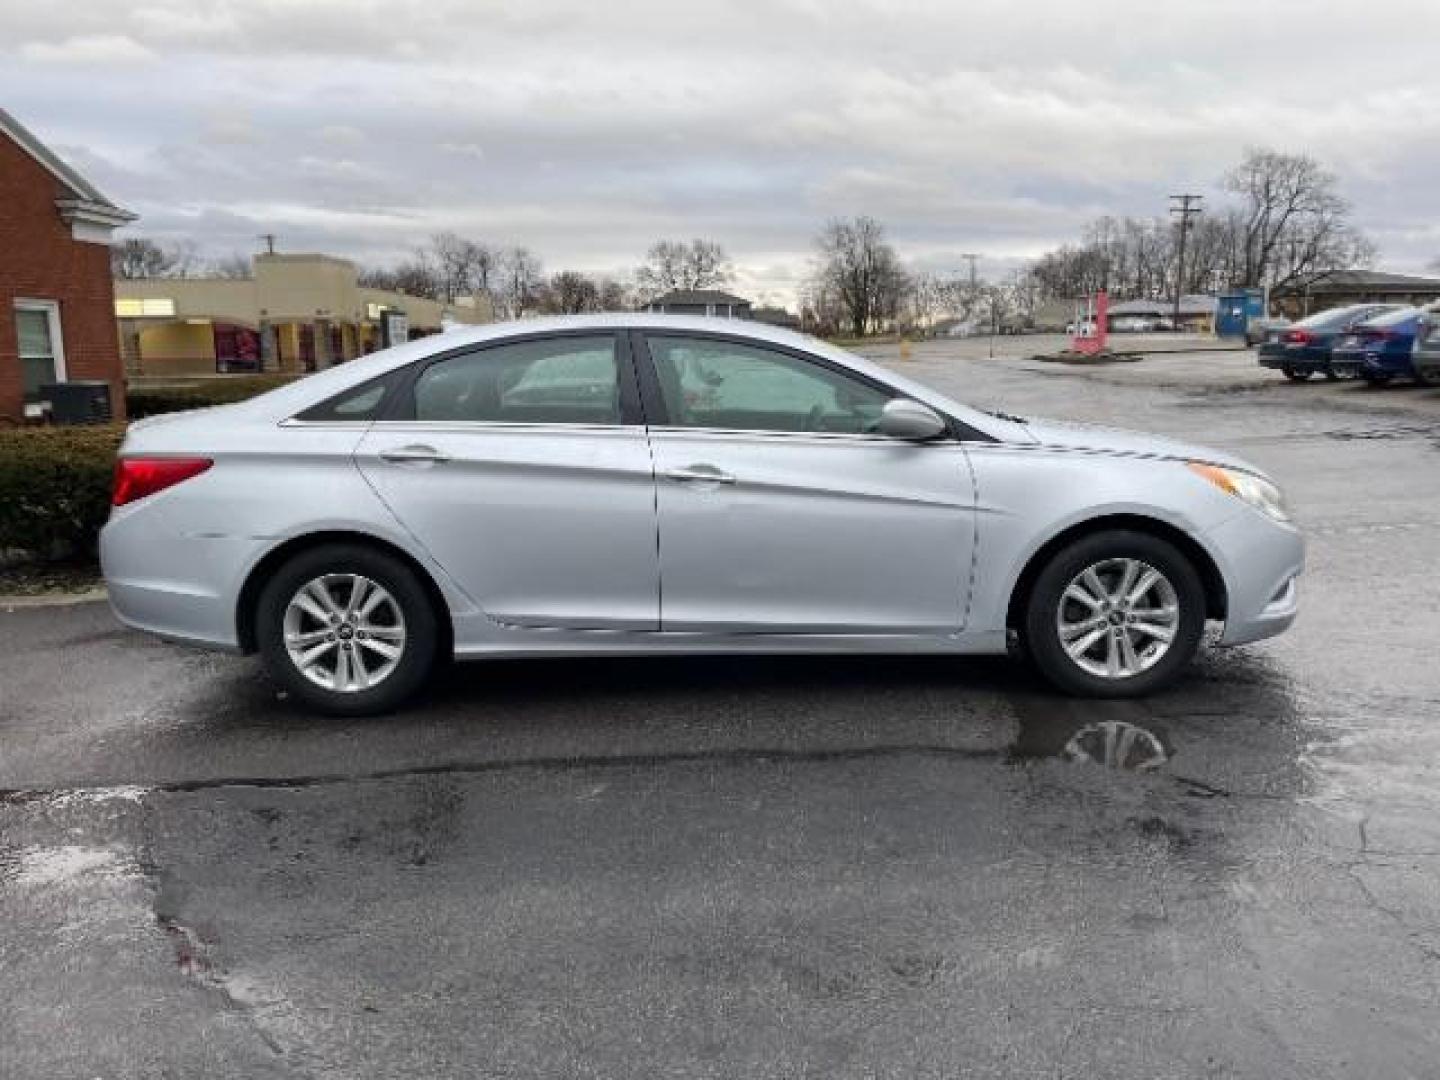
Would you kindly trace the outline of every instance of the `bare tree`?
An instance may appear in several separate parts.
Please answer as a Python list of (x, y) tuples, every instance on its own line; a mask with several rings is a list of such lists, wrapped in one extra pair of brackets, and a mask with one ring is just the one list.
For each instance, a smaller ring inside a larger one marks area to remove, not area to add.
[(205, 276), (214, 278), (232, 280), (246, 280), (253, 276), (252, 262), (250, 256), (236, 251), (228, 255), (220, 257), (210, 262), (205, 269)]
[(561, 314), (573, 314), (600, 310), (600, 290), (596, 282), (586, 275), (576, 271), (562, 271), (552, 276), (548, 283), (548, 309)]
[(142, 237), (131, 237), (112, 245), (110, 251), (112, 276), (122, 279), (141, 279), (171, 277), (178, 276), (193, 263), (193, 248), (181, 245), (163, 246), (152, 240)]
[(1333, 270), (1373, 259), (1373, 247), (1348, 224), (1349, 204), (1338, 192), (1336, 176), (1311, 157), (1252, 148), (1239, 166), (1225, 177), (1225, 188), (1242, 199), (1240, 226), (1242, 230), (1237, 285), (1281, 287), (1303, 284)]
[(438, 283), (439, 299), (450, 303), (459, 297), (479, 292), (491, 293), (499, 259), (497, 253), (487, 245), (466, 239), (453, 232), (441, 232), (432, 236), (424, 254), (432, 267)]
[(499, 257), (499, 270), (494, 295), (497, 309), (512, 319), (519, 318), (536, 307), (542, 284), (540, 260), (525, 247), (517, 246), (503, 251)]
[(671, 291), (715, 288), (726, 284), (733, 274), (727, 255), (718, 243), (697, 238), (688, 242), (664, 240), (657, 241), (647, 252), (645, 264), (637, 270), (636, 279), (639, 291), (649, 300)]
[(632, 310), (636, 306), (633, 288), (624, 282), (609, 278), (602, 278), (597, 283), (598, 292), (597, 311), (620, 312)]
[(818, 258), (812, 295), (842, 308), (846, 327), (854, 336), (860, 337), (895, 318), (909, 282), (894, 249), (885, 239), (883, 227), (873, 218), (861, 216), (850, 220), (832, 219), (816, 239)]
[(414, 257), (390, 267), (367, 267), (359, 272), (357, 279), (360, 286), (404, 293), (413, 296), (437, 300), (442, 295), (442, 286), (432, 265), (423, 253), (417, 253)]

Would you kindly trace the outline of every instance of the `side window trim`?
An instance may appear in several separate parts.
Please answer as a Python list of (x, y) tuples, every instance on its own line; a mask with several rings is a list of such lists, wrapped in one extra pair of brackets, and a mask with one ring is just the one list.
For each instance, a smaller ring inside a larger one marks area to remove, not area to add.
[(419, 359), (402, 369), (406, 375), (382, 414), (376, 418), (376, 423), (405, 422), (413, 424), (430, 423), (416, 419), (415, 400), (415, 385), (429, 367), (449, 360), (484, 352), (493, 349), (527, 342), (557, 340), (576, 337), (609, 337), (614, 343), (617, 377), (619, 385), (620, 424), (591, 424), (558, 422), (535, 425), (514, 425), (488, 421), (444, 421), (446, 427), (519, 426), (549, 426), (575, 429), (627, 427), (643, 427), (644, 419), (628, 334), (608, 328), (578, 328), (573, 330), (549, 331), (514, 335), (455, 348)]
[[(892, 396), (905, 396), (893, 387), (821, 356), (779, 343), (747, 338), (731, 334), (689, 330), (681, 332), (635, 330), (631, 335), (646, 424), (651, 427), (670, 427), (670, 420), (665, 405), (654, 354), (650, 345), (650, 338), (676, 337), (709, 340), (771, 350), (851, 379)], [(873, 441), (884, 440), (883, 436), (836, 433), (783, 432), (742, 429), (703, 429), (687, 428), (683, 430), (735, 430), (751, 435), (780, 438), (822, 438)], [(951, 415), (942, 413), (950, 429), (949, 439), (959, 442), (994, 442), (995, 438), (963, 423)]]

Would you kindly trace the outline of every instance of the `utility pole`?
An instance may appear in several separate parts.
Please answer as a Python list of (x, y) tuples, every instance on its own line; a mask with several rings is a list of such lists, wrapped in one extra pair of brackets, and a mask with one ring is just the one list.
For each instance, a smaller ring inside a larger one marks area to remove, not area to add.
[(275, 255), (275, 242), (277, 238), (276, 234), (270, 233), (260, 234), (258, 238), (266, 243), (267, 250), (267, 254), (271, 255)]
[(977, 262), (980, 255), (973, 253), (965, 253), (959, 256), (969, 262), (969, 276), (972, 295), (977, 291), (978, 284), (977, 269)]
[(1184, 283), (1184, 263), (1186, 244), (1191, 218), (1201, 213), (1203, 197), (1195, 194), (1170, 195), (1171, 202), (1170, 213), (1179, 217), (1178, 262), (1176, 276), (1173, 321), (1174, 330), (1178, 332), (1180, 328), (1181, 300)]
[[(969, 262), (969, 302), (971, 306), (970, 310), (972, 315), (977, 311), (979, 298), (977, 264), (980, 255), (976, 253), (962, 253), (960, 257)], [(993, 357), (993, 332), (991, 342), (991, 354)]]

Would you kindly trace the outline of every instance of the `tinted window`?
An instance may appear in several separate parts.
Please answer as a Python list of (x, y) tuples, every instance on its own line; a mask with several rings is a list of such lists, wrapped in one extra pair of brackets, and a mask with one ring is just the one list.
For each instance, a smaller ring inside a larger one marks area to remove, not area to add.
[(296, 419), (308, 422), (367, 422), (378, 418), (394, 385), (400, 381), (402, 372), (393, 372), (350, 389), (297, 415)]
[(813, 362), (766, 348), (700, 338), (652, 336), (649, 341), (669, 422), (672, 426), (786, 432), (866, 433), (872, 430), (891, 394)]
[(1366, 320), (1365, 325), (1377, 327), (1391, 327), (1405, 324), (1417, 318), (1422, 314), (1417, 308), (1403, 308), (1396, 311), (1388, 312), (1374, 316)]
[(1334, 309), (1312, 315), (1295, 323), (1295, 327), (1314, 329), (1323, 329), (1338, 328), (1346, 325), (1355, 319), (1368, 313), (1371, 309), (1353, 306)]
[(430, 421), (568, 424), (620, 424), (621, 416), (615, 339), (610, 334), (529, 340), (502, 345), (440, 361), (423, 370), (414, 387), (415, 420)]

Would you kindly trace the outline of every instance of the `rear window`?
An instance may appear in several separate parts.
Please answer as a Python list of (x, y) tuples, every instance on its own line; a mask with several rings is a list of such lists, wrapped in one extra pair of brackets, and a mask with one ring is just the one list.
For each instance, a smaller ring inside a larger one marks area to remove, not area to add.
[(1399, 310), (1380, 314), (1366, 320), (1364, 325), (1384, 328), (1401, 325), (1418, 317), (1421, 313), (1417, 308), (1404, 308)]
[(1296, 328), (1319, 329), (1326, 329), (1339, 327), (1347, 324), (1355, 317), (1363, 312), (1363, 308), (1353, 307), (1345, 307), (1326, 311), (1312, 315), (1294, 324)]

